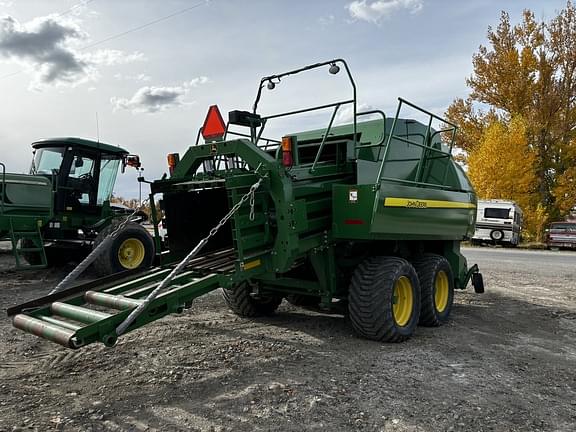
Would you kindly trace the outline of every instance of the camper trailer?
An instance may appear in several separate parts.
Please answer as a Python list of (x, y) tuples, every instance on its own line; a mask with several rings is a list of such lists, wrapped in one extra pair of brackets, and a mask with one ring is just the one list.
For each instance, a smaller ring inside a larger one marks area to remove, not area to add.
[(481, 244), (485, 243), (516, 247), (520, 242), (523, 219), (523, 214), (521, 209), (514, 201), (502, 200), (478, 200), (477, 214), (475, 234), (472, 239), (472, 244)]

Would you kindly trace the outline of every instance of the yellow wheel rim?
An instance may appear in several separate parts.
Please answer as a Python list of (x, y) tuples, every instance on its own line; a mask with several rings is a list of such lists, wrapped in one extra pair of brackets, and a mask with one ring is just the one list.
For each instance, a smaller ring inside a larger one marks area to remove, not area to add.
[(449, 283), (447, 274), (443, 271), (439, 271), (436, 276), (435, 280), (434, 291), (434, 299), (436, 310), (439, 312), (444, 312), (448, 304), (449, 294)]
[(141, 265), (144, 260), (145, 256), (145, 248), (143, 243), (138, 239), (134, 238), (130, 238), (123, 241), (118, 251), (118, 258), (120, 263), (124, 268), (129, 269), (133, 269), (137, 268)]
[(414, 302), (413, 295), (413, 289), (411, 281), (405, 276), (401, 276), (396, 282), (394, 286), (393, 299), (393, 316), (395, 321), (398, 326), (404, 326), (409, 322), (412, 315)]

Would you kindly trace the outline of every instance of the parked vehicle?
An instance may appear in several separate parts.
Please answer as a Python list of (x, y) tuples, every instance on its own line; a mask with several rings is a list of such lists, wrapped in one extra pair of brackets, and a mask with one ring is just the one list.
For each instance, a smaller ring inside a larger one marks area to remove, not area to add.
[(576, 222), (552, 222), (546, 232), (546, 242), (548, 249), (576, 249)]
[(479, 200), (478, 202), (475, 234), (472, 239), (472, 244), (481, 244), (485, 243), (498, 244), (515, 247), (520, 243), (523, 220), (523, 213), (521, 209), (514, 201), (502, 200)]
[[(139, 157), (120, 147), (80, 138), (65, 137), (41, 140), (32, 144), (34, 155), (29, 174), (7, 173), (4, 164), (0, 162), (0, 240), (10, 240), (18, 269), (42, 268), (85, 256), (116, 228), (119, 221), (131, 214), (132, 210), (118, 204), (109, 203), (120, 165), (123, 173), (126, 166), (140, 167)], [(142, 219), (141, 215), (132, 219), (116, 237), (109, 249), (96, 260), (94, 267), (99, 274), (104, 275), (126, 270), (150, 267), (155, 254), (154, 240), (139, 223)]]

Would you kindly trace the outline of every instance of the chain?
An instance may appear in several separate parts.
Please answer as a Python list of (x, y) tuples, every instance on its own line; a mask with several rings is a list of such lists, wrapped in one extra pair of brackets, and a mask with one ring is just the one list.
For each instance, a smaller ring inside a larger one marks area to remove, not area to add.
[(123, 230), (128, 223), (130, 222), (137, 212), (141, 211), (142, 208), (148, 203), (149, 199), (150, 198), (147, 198), (128, 216), (108, 235), (113, 238), (117, 236), (119, 232)]
[(150, 199), (146, 199), (128, 216), (120, 223), (103, 239), (101, 243), (96, 246), (85, 259), (68, 274), (49, 294), (50, 295), (59, 292), (68, 287), (70, 283), (77, 279), (79, 275), (97, 259), (108, 246), (111, 241), (122, 231), (135, 215), (139, 211), (140, 211), (149, 200)]
[(250, 195), (250, 212), (249, 217), (250, 221), (254, 221), (255, 217), (255, 191), (253, 190), (251, 190)]
[[(118, 336), (124, 333), (127, 329), (159, 294), (164, 289), (168, 286), (171, 282), (188, 264), (208, 242), (226, 223), (240, 208), (246, 201), (251, 200), (251, 205), (253, 205), (254, 193), (260, 186), (262, 182), (267, 175), (262, 175), (258, 181), (251, 186), (249, 191), (245, 194), (219, 222), (216, 226), (211, 229), (208, 235), (199, 242), (191, 251), (160, 283), (147, 297), (141, 304), (136, 307), (124, 321), (117, 327), (116, 332)], [(255, 172), (258, 172), (259, 165)]]

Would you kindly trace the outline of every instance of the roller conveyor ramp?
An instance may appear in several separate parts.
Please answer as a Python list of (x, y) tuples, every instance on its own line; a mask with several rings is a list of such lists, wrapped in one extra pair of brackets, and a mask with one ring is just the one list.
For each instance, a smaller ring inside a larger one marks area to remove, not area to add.
[[(8, 309), (7, 313), (16, 328), (67, 347), (74, 349), (99, 341), (107, 346), (113, 346), (117, 340), (116, 328), (125, 320), (133, 309), (143, 302), (147, 295), (156, 288), (171, 271), (173, 267), (152, 268), (144, 272), (128, 271), (74, 286), (66, 290), (31, 301)], [(163, 317), (171, 313), (180, 313), (186, 308), (190, 307), (193, 299), (216, 289), (220, 286), (221, 277), (234, 270), (236, 257), (233, 248), (210, 253), (193, 259), (182, 273), (176, 276), (169, 287), (154, 299), (144, 311), (127, 329), (126, 333)]]

